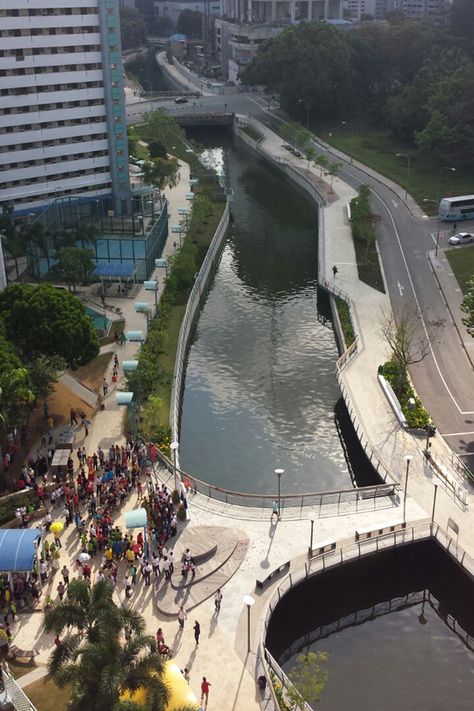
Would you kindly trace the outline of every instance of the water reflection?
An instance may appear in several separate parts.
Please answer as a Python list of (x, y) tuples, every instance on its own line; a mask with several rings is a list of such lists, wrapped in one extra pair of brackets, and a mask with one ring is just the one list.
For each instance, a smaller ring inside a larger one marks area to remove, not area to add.
[(229, 488), (258, 492), (275, 490), (274, 467), (286, 469), (281, 488), (285, 491), (316, 490), (350, 486), (350, 479), (335, 427), (333, 410), (339, 394), (334, 372), (337, 353), (332, 330), (317, 321), (317, 264), (316, 213), (314, 207), (292, 184), (246, 149), (219, 135), (220, 147), (207, 154), (210, 164), (223, 166), (226, 183), (232, 187), (234, 196), (231, 206), (234, 224), (223, 252), (218, 270), (198, 325), (187, 368), (181, 428), (181, 462), (184, 468), (207, 480)]

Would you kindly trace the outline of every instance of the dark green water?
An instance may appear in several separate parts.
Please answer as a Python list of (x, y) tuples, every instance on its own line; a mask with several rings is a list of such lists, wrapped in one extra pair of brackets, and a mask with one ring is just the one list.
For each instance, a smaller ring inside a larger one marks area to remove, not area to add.
[(169, 91), (170, 88), (162, 74), (161, 70), (155, 60), (155, 52), (152, 48), (141, 52), (125, 62), (125, 68), (127, 73), (137, 79), (145, 91)]
[(231, 208), (234, 221), (190, 349), (183, 401), (180, 440), (180, 463), (183, 468), (198, 477), (227, 488), (241, 491), (269, 493), (276, 490), (274, 468), (283, 467), (282, 492), (314, 491), (335, 488), (350, 488), (351, 483), (334, 422), (334, 406), (340, 395), (335, 376), (336, 346), (332, 330), (317, 321), (317, 247), (315, 206), (278, 171), (262, 160), (230, 134), (200, 132), (192, 135), (209, 148), (212, 163), (221, 167), (234, 195)]

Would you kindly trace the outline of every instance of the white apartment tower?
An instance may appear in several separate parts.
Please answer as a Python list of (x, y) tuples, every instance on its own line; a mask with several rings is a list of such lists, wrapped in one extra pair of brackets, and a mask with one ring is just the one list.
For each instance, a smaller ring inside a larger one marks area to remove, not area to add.
[(27, 213), (43, 207), (59, 196), (79, 196), (87, 198), (109, 195), (119, 199), (129, 197), (130, 191), (118, 0), (0, 0), (0, 205), (12, 204), (16, 213)]

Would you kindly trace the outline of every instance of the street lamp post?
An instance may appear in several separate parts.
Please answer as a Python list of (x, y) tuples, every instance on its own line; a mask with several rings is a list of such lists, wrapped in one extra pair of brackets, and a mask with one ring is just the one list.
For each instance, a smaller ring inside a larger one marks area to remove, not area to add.
[(277, 496), (278, 502), (278, 518), (282, 517), (281, 516), (281, 477), (284, 473), (284, 469), (278, 468), (274, 470), (278, 480), (278, 498)]
[(438, 484), (434, 484), (434, 493), (433, 500), (432, 511), (431, 522), (433, 523), (434, 521), (436, 505), (437, 494), (438, 488)]
[(407, 159), (407, 176), (405, 194), (405, 200), (407, 199), (409, 182), (410, 182), (411, 160), (410, 156), (408, 154), (398, 153), (395, 155), (398, 157), (403, 157)]
[(247, 607), (247, 652), (250, 652), (251, 644), (251, 640), (250, 633), (251, 629), (250, 622), (250, 612), (251, 608), (255, 603), (255, 599), (250, 595), (246, 595), (242, 598), (244, 603)]
[(176, 441), (172, 441), (170, 445), (170, 448), (172, 452), (173, 458), (173, 462), (174, 482), (174, 486), (175, 490), (178, 490), (177, 473), (177, 464), (176, 466), (177, 450), (180, 444)]
[[(439, 207), (441, 192), (441, 183), (442, 173), (445, 169), (454, 172), (455, 172), (457, 168), (444, 166), (440, 169), (438, 179), (437, 189), (436, 196), (436, 202)], [(440, 235), (441, 220), (438, 215), (438, 226), (436, 243), (435, 256), (439, 255), (438, 254)]]
[[(353, 123), (348, 121), (341, 121), (341, 125), (344, 125), (350, 127), (351, 131), (351, 148), (353, 152), (354, 146), (354, 132)], [(350, 162), (352, 165), (353, 161), (353, 157), (351, 153), (350, 158)]]
[(406, 471), (404, 491), (403, 517), (403, 522), (405, 525), (406, 521), (406, 506), (407, 492), (409, 472), (410, 463), (413, 457), (411, 455), (407, 455), (405, 456), (406, 466)]
[(301, 103), (305, 105), (306, 109), (306, 127), (308, 131), (309, 129), (310, 109), (310, 107), (309, 103), (306, 100), (302, 99), (298, 99), (298, 103)]
[(308, 553), (308, 557), (312, 557), (313, 545), (313, 538), (314, 524), (316, 517), (316, 515), (314, 511), (310, 511), (308, 515), (311, 524), (310, 533), (310, 543)]

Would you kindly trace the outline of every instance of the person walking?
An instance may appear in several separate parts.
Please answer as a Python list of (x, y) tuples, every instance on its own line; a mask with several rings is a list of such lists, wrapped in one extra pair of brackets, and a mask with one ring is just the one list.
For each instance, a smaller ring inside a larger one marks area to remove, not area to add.
[(179, 610), (177, 614), (178, 624), (179, 622), (180, 629), (184, 629), (184, 624), (187, 618), (187, 614), (183, 606), (180, 606)]
[(74, 408), (71, 408), (70, 411), (70, 425), (72, 428), (73, 424), (78, 425), (78, 421), (76, 416), (76, 412)]
[(209, 689), (211, 685), (211, 683), (207, 680), (205, 676), (202, 677), (201, 690), (201, 704), (205, 703), (207, 708), (207, 706), (209, 693)]
[(334, 279), (335, 278), (338, 272), (338, 269), (336, 265), (333, 265), (332, 269), (333, 275)]
[(274, 500), (272, 503), (272, 507), (271, 522), (273, 522), (273, 517), (276, 516), (278, 520), (279, 516), (278, 505), (276, 501)]
[(104, 399), (107, 396), (108, 392), (108, 384), (105, 378), (103, 378), (102, 385)]
[(194, 639), (195, 637), (196, 646), (198, 646), (199, 645), (200, 631), (201, 633), (200, 624), (196, 619), (195, 622), (193, 629), (194, 631)]
[(215, 608), (216, 612), (220, 611), (222, 598), (223, 596), (220, 588), (215, 592), (214, 599)]
[(65, 593), (65, 585), (63, 581), (60, 581), (57, 587), (57, 591), (60, 599), (60, 601), (62, 601)]
[(66, 587), (69, 583), (69, 570), (66, 565), (64, 565), (61, 571), (61, 574), (63, 578), (64, 584)]

